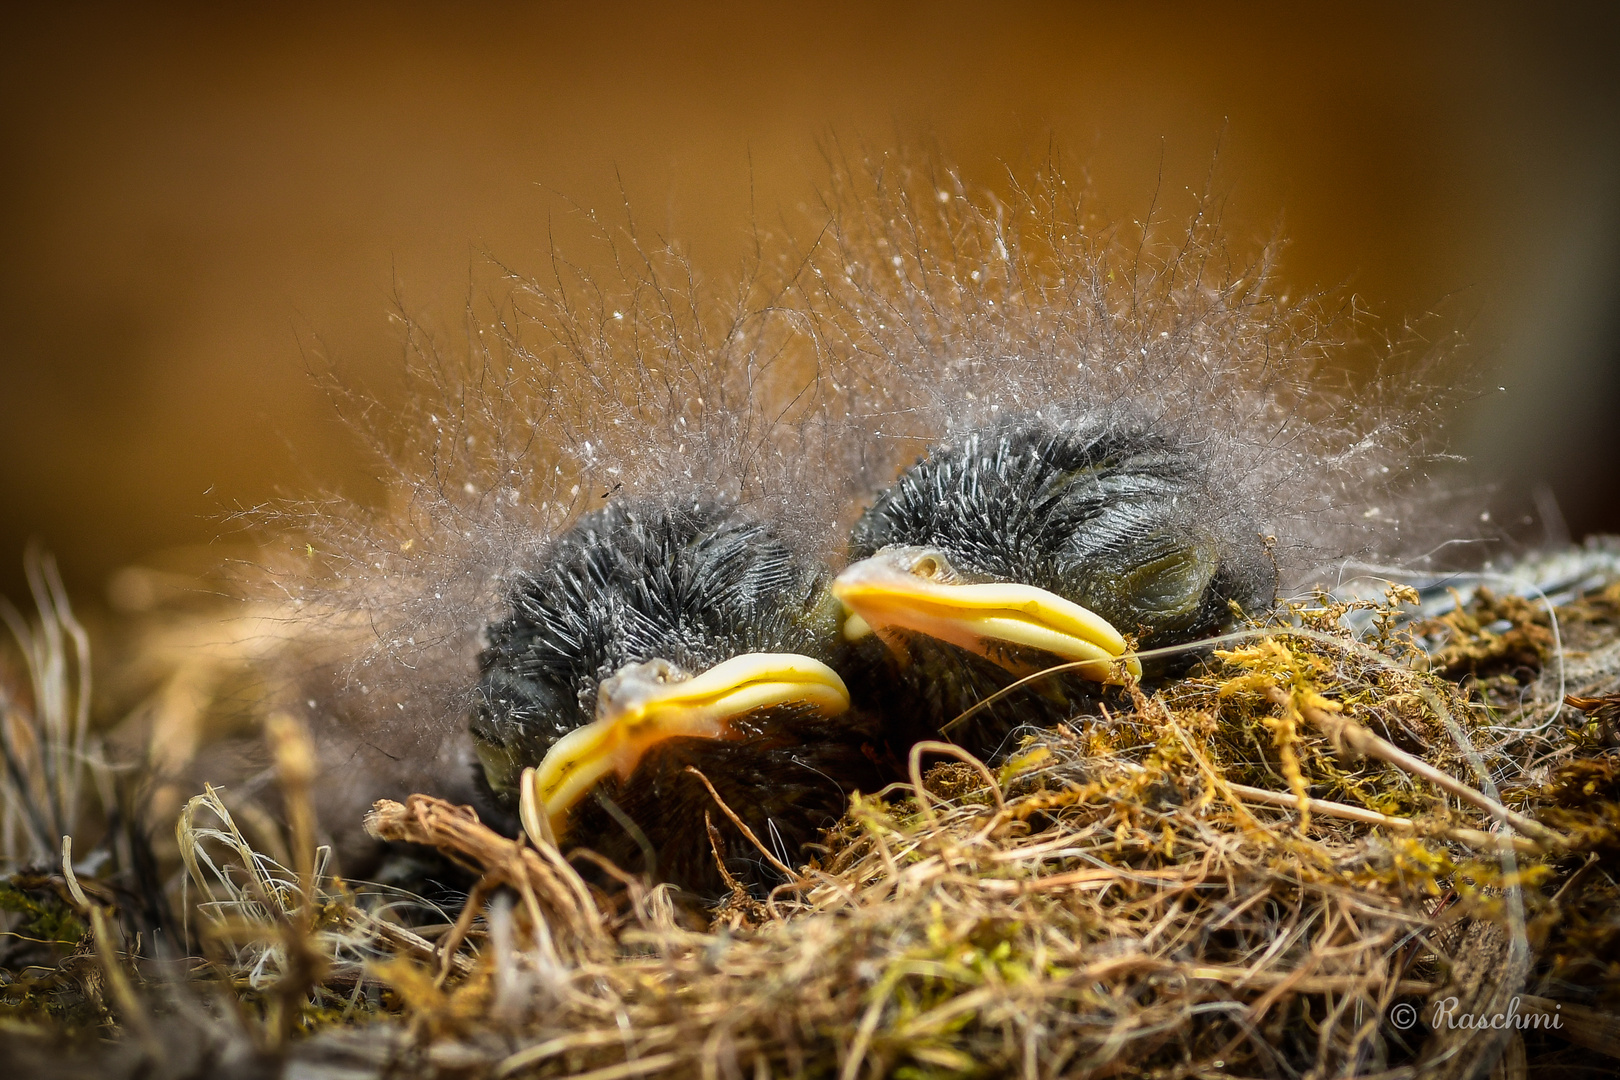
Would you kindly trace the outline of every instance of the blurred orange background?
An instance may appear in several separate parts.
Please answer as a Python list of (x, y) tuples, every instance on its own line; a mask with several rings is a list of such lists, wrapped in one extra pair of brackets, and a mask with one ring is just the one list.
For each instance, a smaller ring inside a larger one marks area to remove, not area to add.
[[(4, 243), (0, 259), (0, 592), (22, 598), (21, 549), (33, 537), (57, 554), (74, 594), (95, 604), (115, 568), (164, 549), (214, 543), (230, 508), (325, 487), (374, 494), (366, 460), (306, 374), (306, 354), (320, 350), (386, 394), (401, 353), (389, 316), (397, 295), (431, 323), (455, 329), (473, 272), (486, 252), (519, 269), (540, 270), (559, 193), (587, 206), (617, 206), (622, 188), (644, 225), (684, 241), (700, 267), (720, 276), (746, 253), (749, 223), (813, 199), (827, 139), (874, 147), (933, 142), (974, 181), (995, 184), (1004, 165), (1042, 157), (1054, 143), (1120, 217), (1142, 216), (1155, 196), (1202, 185), (1217, 151), (1229, 231), (1241, 246), (1281, 228), (1290, 241), (1282, 272), (1291, 290), (1345, 285), (1392, 325), (1442, 306), (1464, 331), (1488, 392), (1464, 411), (1458, 443), (1500, 487), (1498, 513), (1524, 523), (1538, 482), (1554, 495), (1573, 535), (1620, 528), (1620, 80), (1615, 19), (1579, 9), (1517, 14), (1464, 9), (1254, 7), (917, 3), (686, 8), (682, 5), (281, 6), (256, 12), (40, 9), (8, 27), (2, 50)], [(1532, 539), (1557, 525), (1530, 521)]]

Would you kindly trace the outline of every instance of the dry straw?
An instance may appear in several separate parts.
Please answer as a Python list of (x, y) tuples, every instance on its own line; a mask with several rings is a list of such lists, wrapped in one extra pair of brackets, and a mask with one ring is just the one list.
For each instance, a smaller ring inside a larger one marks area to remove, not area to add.
[[(1486, 597), (1440, 621), (1395, 628), (1407, 594), (1395, 589), (1364, 641), (1343, 628), (1349, 605), (1323, 600), (1234, 636), (1188, 677), (1083, 723), (1037, 732), (995, 769), (944, 743), (914, 754), (912, 782), (858, 798), (818, 859), (766, 894), (741, 881), (718, 906), (695, 906), (644, 880), (580, 875), (580, 858), (494, 834), (469, 810), (422, 795), (377, 805), (365, 824), (379, 838), (436, 848), (468, 868), (475, 883), (458, 906), (337, 878), (308, 818), (309, 744), (298, 724), (278, 719), (271, 732), (291, 865), (258, 849), (216, 789), (190, 800), (178, 824), (186, 904), (203, 963), (160, 969), (112, 925), (118, 904), (79, 893), (71, 862), (59, 864), (105, 991), (94, 1031), (160, 1074), (174, 1056), (170, 1034), (181, 1026), (218, 1052), (296, 1059), (309, 1075), (537, 1076), (992, 1075), (1469, 1075), (1475, 1065), (1614, 1050), (1611, 982), (1575, 990), (1572, 947), (1612, 948), (1595, 930), (1616, 890), (1596, 858), (1620, 831), (1617, 783), (1600, 706), (1574, 726), (1542, 726), (1548, 677), (1523, 685), (1524, 708), (1504, 713), (1482, 677), (1468, 692), (1433, 669), (1518, 631), (1545, 628), (1546, 610)], [(1507, 1006), (1522, 1016), (1560, 1017), (1559, 1031), (1456, 1032), (1395, 1024), (1404, 1003), (1427, 1015), (1432, 1001), (1460, 995), (1464, 1012)], [(1563, 609), (1583, 645), (1620, 640), (1620, 587)]]
[[(1, 681), (6, 938), (0, 960), (19, 1070), (175, 1078), (286, 1067), (299, 1077), (628, 1077), (1469, 1076), (1555, 1065), (1611, 1070), (1620, 993), (1620, 889), (1605, 865), (1620, 846), (1620, 585), (1591, 580), (1553, 606), (1480, 590), (1445, 615), (1418, 617), (1405, 586), (1369, 602), (1316, 595), (1208, 643), (1187, 675), (1027, 737), (1006, 760), (981, 762), (946, 743), (919, 747), (902, 784), (857, 796), (816, 857), (771, 890), (743, 879), (717, 904), (703, 904), (592, 857), (497, 835), (468, 809), (422, 794), (376, 805), (364, 824), (409, 871), (385, 884), (346, 879), (336, 853), (361, 830), (360, 813), (319, 814), (342, 785), (317, 779), (324, 738), (399, 743), (418, 777), (444, 774), (423, 750), (464, 722), (478, 634), (551, 534), (612, 494), (729, 494), (825, 555), (850, 511), (909, 454), (1002, 412), (1104, 403), (1204, 433), (1211, 462), (1233, 480), (1229, 512), (1275, 530), (1283, 572), (1377, 543), (1377, 529), (1452, 528), (1422, 495), (1434, 394), (1369, 371), (1327, 393), (1331, 365), (1347, 343), (1329, 302), (1274, 296), (1271, 249), (1247, 264), (1228, 255), (1207, 194), (1180, 238), (1157, 222), (1107, 231), (1055, 170), (1006, 201), (978, 198), (955, 176), (883, 161), (835, 169), (817, 244), (760, 249), (734, 296), (704, 290), (678, 253), (631, 227), (609, 243), (605, 277), (558, 256), (549, 282), (506, 277), (459, 358), (407, 320), (406, 346), (421, 394), (392, 428), (372, 403), (343, 391), (379, 450), (387, 503), (294, 506), (235, 650), (171, 649), (218, 612), (181, 611), (148, 635), (147, 660), (170, 646), (168, 687), (196, 687), (205, 705), (159, 710), (129, 761), (168, 762), (161, 777), (103, 769), (89, 722), (88, 646), (48, 565), (35, 566), (36, 618), (5, 611), (16, 646)], [(266, 736), (264, 773), (205, 787), (199, 733), (229, 692)], [(1556, 1015), (1559, 1029), (1434, 1025), (1434, 1004), (1456, 998), (1455, 1016)], [(716, 796), (710, 822), (735, 815)]]

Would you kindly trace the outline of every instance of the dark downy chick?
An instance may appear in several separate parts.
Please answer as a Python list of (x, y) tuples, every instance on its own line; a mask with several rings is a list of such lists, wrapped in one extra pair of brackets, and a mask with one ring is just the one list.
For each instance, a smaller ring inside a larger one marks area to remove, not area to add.
[(866, 744), (871, 732), (832, 665), (840, 662), (839, 606), (828, 592), (828, 573), (789, 549), (766, 525), (722, 504), (649, 499), (617, 504), (585, 516), (558, 539), (513, 589), (510, 615), (490, 628), (472, 729), (488, 784), (504, 810), (518, 812), (532, 837), (591, 848), (626, 870), (641, 870), (706, 895), (724, 891), (706, 823), (713, 822), (728, 871), (745, 883), (769, 882), (777, 875), (762, 854), (725, 816), (692, 768), (702, 771), (726, 803), (782, 863), (802, 862), (803, 848), (842, 815), (853, 789), (874, 790), (877, 775)]
[[(1271, 606), (1276, 572), (1252, 524), (1213, 513), (1217, 487), (1190, 441), (1137, 420), (1078, 419), (1064, 424), (1032, 416), (982, 428), (935, 449), (878, 497), (853, 528), (849, 565), (833, 588), (852, 612), (850, 635), (872, 631), (891, 647), (874, 680), (890, 715), (907, 717), (920, 732), (940, 731), (979, 755), (991, 755), (1023, 724), (1052, 724), (1068, 718), (1128, 672), (1140, 678), (1144, 668), (1127, 650), (1127, 635), (1139, 650), (1173, 645), (1218, 632), (1233, 621), (1233, 607), (1252, 612)], [(1022, 687), (954, 727), (948, 723), (1014, 681), (1059, 663), (1091, 662)]]
[(840, 391), (865, 512), (853, 529), (849, 566), (833, 587), (853, 613), (845, 635), (883, 641), (854, 685), (873, 687), (908, 734), (927, 734), (1023, 675), (1069, 660), (1082, 668), (1035, 681), (946, 733), (985, 755), (1007, 746), (1010, 728), (1082, 717), (1105, 687), (1137, 669), (1126, 639), (1143, 650), (1205, 638), (1233, 620), (1232, 606), (1258, 614), (1278, 593), (1311, 586), (1347, 556), (1397, 558), (1427, 545), (1411, 524), (1426, 519), (1433, 533), (1467, 535), (1436, 507), (1425, 469), (1438, 426), (1444, 354), (1416, 338), (1404, 345), (1357, 341), (1354, 316), (1342, 317), (1323, 297), (1291, 298), (1273, 283), (1274, 249), (1234, 258), (1220, 227), (1218, 200), (1205, 192), (1179, 229), (1153, 212), (1125, 227), (1099, 218), (1053, 159), (987, 193), (927, 157), (888, 154), (852, 165), (837, 157), (826, 201), (830, 218), (804, 280), (810, 323)]
[[(532, 832), (545, 834), (550, 797), (566, 844), (586, 846), (705, 892), (719, 891), (704, 813), (720, 828), (725, 859), (747, 885), (761, 882), (758, 851), (747, 845), (685, 766), (693, 763), (787, 863), (871, 771), (848, 739), (844, 717), (824, 719), (837, 679), (825, 670), (839, 644), (823, 564), (840, 541), (820, 369), (782, 298), (793, 261), (762, 253), (725, 282), (706, 282), (677, 250), (645, 242), (627, 216), (616, 225), (574, 213), (558, 223), (547, 277), (523, 280), (492, 264), (488, 289), (475, 291), (465, 338), (442, 340), (402, 316), (410, 389), (402, 403), (384, 406), (333, 378), (333, 394), (375, 449), (385, 494), (379, 505), (340, 497), (283, 508), (265, 582), (298, 645), (287, 665), (319, 668), (321, 692), (302, 678), (281, 698), (340, 750), (323, 758), (334, 789), (353, 794), (331, 827), (352, 832), (369, 801), (419, 791), (465, 801), (461, 789), (481, 769), (508, 808), (520, 809), (523, 767), (562, 777), (555, 791), (530, 799)], [(671, 734), (644, 763), (604, 740), (593, 748), (596, 772), (546, 755), (637, 716), (670, 733), (689, 720), (724, 738)], [(764, 725), (740, 706), (787, 683)], [(801, 668), (733, 659), (761, 652), (806, 657)], [(385, 777), (368, 762), (372, 754), (398, 769)]]

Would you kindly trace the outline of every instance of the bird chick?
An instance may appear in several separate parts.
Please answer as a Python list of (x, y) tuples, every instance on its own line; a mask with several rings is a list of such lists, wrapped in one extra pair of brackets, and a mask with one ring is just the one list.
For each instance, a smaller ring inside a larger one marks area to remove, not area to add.
[(377, 460), (380, 499), (338, 496), (272, 507), (264, 572), (248, 584), (274, 604), (300, 645), (283, 666), (321, 677), (289, 679), (277, 705), (306, 716), (325, 747), (322, 765), (356, 804), (329, 816), (338, 829), (370, 801), (422, 792), (473, 802), (463, 783), (481, 775), (496, 795), (479, 809), (516, 834), (526, 767), (546, 790), (529, 789), (531, 829), (710, 894), (722, 888), (704, 822), (713, 817), (728, 866), (752, 884), (759, 856), (685, 767), (695, 765), (766, 845), (790, 862), (863, 780), (867, 764), (847, 735), (851, 713), (833, 717), (843, 693), (826, 667), (840, 641), (820, 545), (836, 538), (837, 495), (821, 448), (829, 445), (820, 372), (782, 298), (782, 260), (751, 260), (723, 285), (706, 280), (674, 247), (644, 239), (628, 217), (571, 215), (540, 278), (524, 278), (491, 261), (487, 288), (469, 308), (465, 339), (442, 335), (403, 312), (405, 394), (384, 404), (333, 370), (325, 383)]
[(765, 525), (722, 503), (649, 499), (616, 503), (580, 518), (512, 590), (509, 615), (490, 628), (471, 728), (487, 784), (504, 810), (518, 812), (530, 837), (590, 848), (626, 869), (641, 870), (705, 895), (724, 891), (707, 824), (713, 820), (720, 857), (736, 879), (753, 882), (772, 876), (760, 852), (719, 810), (695, 768), (782, 863), (799, 860), (802, 848), (841, 816), (854, 787), (874, 788), (875, 767), (862, 742), (869, 734), (838, 673), (840, 607), (827, 591), (828, 573), (792, 551)]
[[(1076, 716), (1109, 685), (1138, 672), (1128, 652), (1187, 642), (1221, 629), (1236, 606), (1255, 612), (1279, 591), (1312, 587), (1347, 557), (1423, 551), (1422, 522), (1437, 522), (1427, 471), (1440, 422), (1428, 355), (1420, 346), (1362, 340), (1326, 297), (1291, 298), (1274, 276), (1276, 249), (1234, 252), (1220, 227), (1219, 198), (1205, 191), (1179, 224), (1158, 208), (1121, 226), (1100, 217), (1054, 159), (994, 191), (979, 191), (938, 160), (898, 153), (838, 164), (825, 204), (831, 211), (804, 285), (810, 326), (841, 396), (852, 480), (869, 507), (852, 530), (850, 565), (833, 587), (852, 612), (845, 634), (879, 639), (873, 671), (852, 677), (916, 732), (944, 731), (982, 754), (994, 753), (1017, 723), (1048, 724)], [(953, 718), (1021, 677), (1063, 661), (1075, 667), (1031, 682), (952, 727)]]
[[(1103, 686), (1144, 674), (1129, 645), (1148, 650), (1211, 634), (1232, 622), (1234, 605), (1249, 611), (1271, 604), (1276, 578), (1258, 534), (1241, 520), (1209, 513), (1216, 486), (1191, 443), (1139, 420), (1108, 421), (1094, 415), (1063, 423), (1035, 416), (981, 428), (938, 448), (903, 474), (861, 517), (852, 532), (851, 565), (837, 577), (832, 590), (851, 612), (845, 633), (856, 639), (873, 632), (892, 649), (878, 680), (890, 712), (911, 712), (915, 728), (945, 732), (978, 754), (991, 754), (1020, 723), (1050, 724), (1072, 716), (1078, 704), (1095, 699)], [(1067, 661), (1079, 666), (1034, 683), (975, 713), (962, 730), (948, 730), (951, 720), (1019, 678)]]

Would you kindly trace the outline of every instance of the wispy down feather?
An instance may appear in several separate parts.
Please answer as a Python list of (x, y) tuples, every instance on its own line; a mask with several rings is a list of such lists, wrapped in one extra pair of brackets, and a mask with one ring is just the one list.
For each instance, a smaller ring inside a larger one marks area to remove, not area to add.
[(1216, 474), (1225, 478), (1223, 512), (1258, 523), (1278, 540), (1278, 556), (1288, 578), (1353, 551), (1386, 555), (1409, 552), (1455, 522), (1435, 519), (1429, 484), (1444, 417), (1459, 395), (1447, 385), (1449, 351), (1408, 330), (1398, 341), (1372, 338), (1352, 299), (1323, 294), (1292, 299), (1277, 281), (1278, 242), (1243, 249), (1222, 233), (1219, 199), (1209, 191), (1189, 197), (1182, 216), (1154, 201), (1146, 219), (1119, 223), (1100, 216), (1055, 160), (1029, 176), (1011, 175), (1001, 192), (976, 190), (937, 161), (888, 155), (857, 162), (834, 157), (826, 200), (828, 224), (802, 279), (817, 341), (841, 389), (865, 487), (880, 488), (931, 444), (1018, 414), (1144, 421), (1190, 440)]
[(512, 582), (571, 520), (615, 497), (669, 494), (737, 500), (803, 550), (836, 561), (863, 503), (932, 444), (1010, 414), (1143, 418), (1189, 438), (1224, 483), (1221, 512), (1275, 535), (1278, 562), (1291, 580), (1339, 555), (1413, 551), (1428, 541), (1411, 507), (1422, 505), (1442, 412), (1434, 375), (1441, 354), (1413, 336), (1403, 343), (1371, 343), (1350, 301), (1285, 296), (1275, 281), (1277, 244), (1245, 250), (1222, 235), (1218, 199), (1196, 195), (1181, 218), (1156, 206), (1144, 222), (1112, 223), (1098, 215), (1055, 163), (993, 191), (975, 188), (938, 161), (889, 155), (852, 162), (833, 151), (813, 241), (763, 236), (732, 283), (703, 280), (673, 245), (645, 237), (628, 214), (611, 227), (588, 216), (597, 247), (587, 259), (554, 255), (544, 281), (496, 270), (486, 299), (468, 307), (465, 340), (445, 344), (401, 316), (412, 390), (403, 408), (385, 409), (334, 381), (335, 397), (376, 451), (386, 496), (377, 507), (339, 498), (284, 508), (273, 520), (283, 554), (266, 567), (302, 639), (318, 647), (297, 653), (293, 697), (354, 731), (386, 731), (403, 757), (465, 729), (480, 634), (501, 611)]
[(406, 760), (408, 774), (428, 762), (444, 780), (443, 739), (463, 734), (477, 681), (475, 656), (485, 628), (500, 615), (513, 585), (564, 528), (607, 501), (653, 495), (734, 502), (763, 518), (790, 544), (818, 551), (833, 539), (821, 526), (836, 515), (832, 488), (821, 479), (828, 415), (803, 312), (781, 303), (789, 273), (756, 257), (725, 287), (704, 282), (672, 245), (645, 240), (628, 217), (612, 228), (588, 217), (596, 257), (576, 262), (554, 253), (548, 280), (525, 279), (496, 265), (486, 296), (467, 311), (465, 340), (447, 345), (401, 314), (409, 389), (403, 407), (385, 406), (332, 375), (323, 376), (338, 405), (375, 454), (385, 495), (378, 506), (340, 497), (277, 507), (270, 516), (272, 551), (257, 579), (276, 593), (295, 628), (286, 658), (287, 699), (343, 744)]

